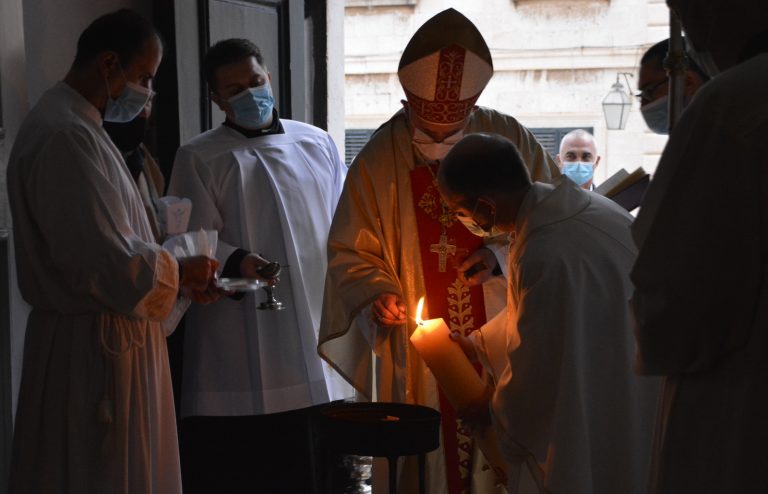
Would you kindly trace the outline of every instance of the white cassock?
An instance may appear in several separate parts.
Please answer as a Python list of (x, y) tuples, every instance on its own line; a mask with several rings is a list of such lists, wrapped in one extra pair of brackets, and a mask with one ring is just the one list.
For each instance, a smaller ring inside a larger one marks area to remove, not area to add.
[(644, 494), (659, 385), (659, 380), (633, 375), (634, 342), (628, 300), (631, 288), (628, 275), (636, 254), (629, 230), (632, 217), (613, 201), (583, 190), (565, 178), (552, 185), (535, 183), (526, 195), (517, 217), (508, 263), (508, 309), (471, 335), (482, 362), (497, 383), (491, 407), (498, 438), (511, 473), (510, 494), (536, 492), (535, 478), (552, 494)]
[(265, 298), (263, 291), (247, 294), (241, 301), (224, 297), (212, 305), (189, 309), (185, 336), (182, 415), (248, 415), (273, 413), (301, 408), (351, 396), (351, 388), (318, 357), (317, 341), (326, 265), (326, 242), (331, 220), (346, 176), (346, 169), (330, 136), (320, 129), (298, 122), (282, 119), (284, 133), (248, 138), (224, 125), (197, 137), (181, 148), (176, 155), (169, 193), (193, 200), (189, 229), (217, 229), (219, 241), (216, 256), (223, 266), (237, 248), (259, 254), (284, 266), (274, 295), (288, 308), (282, 311), (258, 311), (257, 307)]
[(177, 302), (178, 268), (172, 256), (155, 244), (141, 196), (118, 150), (103, 130), (100, 112), (68, 85), (61, 83), (45, 93), (24, 121), (13, 148), (8, 169), (8, 186), (13, 220), (20, 290), (32, 309), (27, 325), (21, 387), (16, 422), (10, 492), (42, 494), (66, 492), (92, 494), (138, 493), (173, 494), (181, 492), (175, 413), (165, 339), (161, 323)]
[(768, 362), (768, 157), (764, 148), (768, 127), (768, 54), (762, 53), (714, 77), (698, 91), (672, 132), (632, 230), (640, 252), (632, 272), (640, 372), (666, 376), (654, 448), (651, 493), (700, 492), (768, 492), (768, 449), (768, 397)]

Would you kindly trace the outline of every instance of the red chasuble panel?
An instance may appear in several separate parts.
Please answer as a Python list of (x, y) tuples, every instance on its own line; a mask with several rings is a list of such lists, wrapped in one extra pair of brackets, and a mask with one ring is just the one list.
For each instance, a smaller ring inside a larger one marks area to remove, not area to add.
[[(426, 292), (424, 319), (443, 318), (451, 329), (466, 335), (486, 322), (483, 290), (481, 286), (467, 287), (458, 280), (457, 268), (468, 255), (483, 245), (482, 238), (473, 235), (459, 222), (449, 215), (442, 205), (435, 178), (436, 164), (431, 169), (426, 166), (418, 166), (410, 173), (415, 214), (417, 222), (420, 250)], [(440, 403), (446, 464), (448, 475), (449, 494), (459, 494), (470, 491), (473, 447), (468, 432), (457, 420), (456, 415), (441, 390)]]

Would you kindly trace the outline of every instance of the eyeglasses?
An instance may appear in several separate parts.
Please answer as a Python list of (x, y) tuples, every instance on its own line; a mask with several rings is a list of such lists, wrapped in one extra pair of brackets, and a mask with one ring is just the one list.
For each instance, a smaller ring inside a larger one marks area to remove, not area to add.
[(655, 83), (649, 85), (640, 91), (637, 91), (634, 95), (642, 105), (643, 102), (649, 102), (654, 98), (652, 96), (659, 87), (668, 82), (669, 78), (668, 76), (663, 79)]

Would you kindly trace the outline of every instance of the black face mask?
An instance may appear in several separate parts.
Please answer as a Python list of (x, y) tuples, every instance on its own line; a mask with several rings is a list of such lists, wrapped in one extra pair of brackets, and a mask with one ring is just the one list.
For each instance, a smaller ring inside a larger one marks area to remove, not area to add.
[(113, 142), (120, 151), (127, 152), (136, 149), (143, 140), (145, 135), (147, 124), (147, 118), (141, 115), (128, 122), (123, 123), (107, 122), (103, 122), (103, 127)]

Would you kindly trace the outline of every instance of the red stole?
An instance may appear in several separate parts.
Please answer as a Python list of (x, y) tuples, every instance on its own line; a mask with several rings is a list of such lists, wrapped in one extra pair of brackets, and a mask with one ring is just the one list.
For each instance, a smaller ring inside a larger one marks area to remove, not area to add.
[[(444, 318), (451, 330), (460, 331), (465, 335), (484, 324), (486, 320), (483, 291), (481, 286), (467, 287), (458, 280), (457, 268), (468, 255), (483, 245), (482, 238), (473, 235), (458, 221), (451, 217), (442, 218), (444, 214), (434, 175), (426, 166), (417, 166), (410, 174), (414, 208), (418, 231), (420, 251), (426, 294), (424, 319)], [(456, 414), (440, 390), (440, 406), (442, 418), (442, 427), (449, 494), (459, 494), (469, 492), (471, 483), (473, 445), (468, 433), (457, 420)], [(436, 171), (436, 166), (432, 165), (432, 171)], [(445, 223), (445, 229), (441, 221), (441, 217)]]

